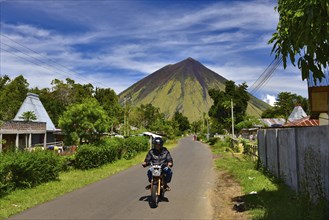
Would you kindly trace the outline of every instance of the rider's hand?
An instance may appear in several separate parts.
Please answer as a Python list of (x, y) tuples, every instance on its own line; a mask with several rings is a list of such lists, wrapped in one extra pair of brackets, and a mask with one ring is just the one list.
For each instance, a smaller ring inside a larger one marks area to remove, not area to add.
[(146, 161), (145, 163), (144, 161), (142, 164), (143, 167), (146, 167), (147, 165)]
[(172, 162), (168, 162), (168, 167), (172, 167), (173, 165), (173, 163)]

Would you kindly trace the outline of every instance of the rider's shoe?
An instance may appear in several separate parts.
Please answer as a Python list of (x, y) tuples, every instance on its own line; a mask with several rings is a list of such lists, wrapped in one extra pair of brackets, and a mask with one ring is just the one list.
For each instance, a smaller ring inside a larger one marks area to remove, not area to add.
[(167, 191), (171, 191), (171, 189), (168, 185), (164, 185), (164, 190)]
[(148, 190), (151, 188), (151, 184), (150, 184), (146, 186), (145, 189)]

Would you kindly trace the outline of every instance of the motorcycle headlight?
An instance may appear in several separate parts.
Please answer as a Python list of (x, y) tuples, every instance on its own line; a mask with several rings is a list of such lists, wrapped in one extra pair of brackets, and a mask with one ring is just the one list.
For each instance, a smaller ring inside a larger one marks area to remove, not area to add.
[(152, 175), (155, 176), (160, 176), (161, 175), (161, 171), (159, 170), (155, 170), (157, 169), (153, 170)]

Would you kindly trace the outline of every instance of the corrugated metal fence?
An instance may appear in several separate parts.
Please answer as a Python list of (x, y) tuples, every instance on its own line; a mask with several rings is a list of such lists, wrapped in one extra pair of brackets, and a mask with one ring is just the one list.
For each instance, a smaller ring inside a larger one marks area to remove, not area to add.
[(280, 128), (274, 129), (263, 129), (258, 131), (258, 152), (261, 163), (267, 168), (276, 176), (283, 179), (287, 185), (299, 192), (307, 192), (313, 199), (317, 199), (320, 197), (324, 197), (329, 200), (329, 126), (319, 126), (317, 127)]

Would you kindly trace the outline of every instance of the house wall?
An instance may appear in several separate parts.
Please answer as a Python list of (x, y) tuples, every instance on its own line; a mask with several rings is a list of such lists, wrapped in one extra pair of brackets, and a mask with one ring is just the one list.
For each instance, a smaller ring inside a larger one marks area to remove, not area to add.
[(17, 131), (39, 131), (43, 132), (46, 131), (46, 123), (44, 122), (33, 122), (15, 121), (6, 121), (8, 122), (4, 122), (0, 129), (0, 131), (4, 132)]
[(316, 127), (305, 127), (287, 128), (267, 129), (259, 130), (258, 137), (258, 144), (259, 158), (263, 165), (268, 169), (276, 176), (282, 178), (286, 184), (296, 191), (308, 193), (313, 199), (317, 199), (322, 196), (329, 200), (329, 145), (329, 126), (318, 126)]
[[(32, 147), (35, 142), (41, 143), (45, 143), (45, 139), (43, 138), (46, 134), (46, 122), (34, 122), (12, 121), (8, 121), (3, 123), (3, 124), (0, 128), (0, 152), (8, 149), (11, 147), (15, 147), (21, 149), (28, 147)], [(40, 139), (43, 139), (43, 141), (39, 142)], [(5, 142), (3, 143), (3, 139)]]

